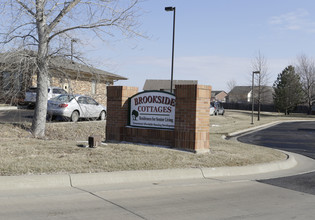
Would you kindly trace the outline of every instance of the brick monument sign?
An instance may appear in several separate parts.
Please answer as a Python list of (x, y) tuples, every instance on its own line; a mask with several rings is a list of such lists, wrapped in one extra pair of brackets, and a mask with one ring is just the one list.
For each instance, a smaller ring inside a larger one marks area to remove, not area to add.
[[(209, 140), (210, 118), (209, 112), (211, 92), (211, 86), (199, 85), (176, 85), (175, 94), (176, 99), (175, 110), (175, 123), (171, 125), (165, 125), (170, 128), (159, 128), (157, 124), (152, 123), (153, 127), (132, 126), (130, 123), (130, 113), (129, 104), (128, 100), (132, 97), (137, 97), (138, 93), (138, 88), (134, 87), (120, 86), (111, 86), (107, 87), (107, 113), (106, 136), (106, 141), (119, 142), (123, 141), (137, 143), (168, 146), (172, 148), (181, 149), (199, 153), (209, 152), (210, 146)], [(164, 97), (155, 96), (156, 102), (164, 102)], [(160, 107), (165, 112), (171, 111), (169, 106), (164, 108)], [(139, 112), (133, 111), (134, 117), (138, 116)], [(171, 105), (174, 105), (174, 101), (170, 97)], [(135, 102), (142, 100), (138, 98)], [(166, 121), (172, 121), (167, 118)]]

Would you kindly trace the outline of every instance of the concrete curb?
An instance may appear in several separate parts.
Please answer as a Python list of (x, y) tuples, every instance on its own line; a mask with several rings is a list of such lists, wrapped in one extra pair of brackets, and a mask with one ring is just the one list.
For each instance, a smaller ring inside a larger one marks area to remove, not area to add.
[(202, 170), (205, 178), (221, 177), (238, 176), (255, 174), (259, 174), (277, 171), (289, 169), (294, 167), (298, 164), (295, 158), (292, 154), (290, 155), (287, 154), (288, 156), (287, 160), (281, 161), (277, 161), (269, 163), (265, 163), (256, 165), (251, 165), (239, 167), (229, 167), (207, 168), (203, 168)]
[(203, 177), (201, 170), (197, 168), (190, 169), (172, 169), (160, 170), (126, 171), (112, 172), (104, 173), (82, 174), (75, 174), (71, 175), (72, 186), (76, 187), (92, 185), (112, 184), (125, 183), (144, 182), (153, 181), (173, 180), (188, 179), (199, 179)]
[(240, 176), (243, 175), (258, 174), (289, 169), (296, 166), (297, 162), (292, 154), (288, 153), (288, 159), (284, 161), (279, 161), (270, 163), (253, 165), (249, 166), (233, 167), (202, 168), (180, 169), (155, 170), (131, 171), (125, 171), (102, 173), (60, 175), (41, 175), (19, 176), (0, 176), (0, 190), (39, 189), (65, 187), (76, 187), (91, 186), (109, 184), (130, 183), (147, 182), (191, 179), (204, 179), (218, 177)]
[(299, 120), (290, 120), (276, 121), (272, 122), (262, 125), (253, 127), (238, 131), (230, 133), (226, 136), (223, 137), (226, 138), (231, 138), (236, 136), (240, 136), (240, 135), (252, 132), (257, 131), (268, 128), (272, 126), (274, 126), (283, 123), (293, 122), (310, 121), (315, 121), (315, 119), (311, 119), (305, 120), (301, 119)]

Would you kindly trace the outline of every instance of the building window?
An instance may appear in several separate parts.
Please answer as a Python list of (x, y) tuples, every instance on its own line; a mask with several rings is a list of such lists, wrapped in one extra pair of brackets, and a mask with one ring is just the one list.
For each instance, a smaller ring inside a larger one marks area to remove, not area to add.
[(63, 83), (62, 86), (63, 89), (69, 93), (70, 89), (69, 88), (69, 84), (67, 83)]
[(96, 80), (92, 80), (91, 85), (91, 91), (92, 95), (95, 95), (97, 91), (97, 84)]

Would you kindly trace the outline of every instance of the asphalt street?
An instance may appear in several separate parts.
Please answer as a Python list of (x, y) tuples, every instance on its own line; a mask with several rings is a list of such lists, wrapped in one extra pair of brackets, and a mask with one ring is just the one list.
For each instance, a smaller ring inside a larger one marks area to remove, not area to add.
[(8, 123), (21, 122), (32, 122), (32, 121), (34, 110), (28, 109), (16, 109), (12, 110), (1, 110), (0, 113), (0, 122)]
[[(307, 122), (288, 122), (279, 124), (275, 126), (270, 127), (266, 129), (250, 133), (237, 138), (237, 140), (244, 143), (248, 143), (263, 146), (287, 151), (296, 153), (315, 159), (315, 122)], [(260, 180), (260, 182), (301, 192), (310, 194), (315, 195), (315, 172), (311, 172), (303, 174), (287, 177), (272, 179), (264, 180)]]

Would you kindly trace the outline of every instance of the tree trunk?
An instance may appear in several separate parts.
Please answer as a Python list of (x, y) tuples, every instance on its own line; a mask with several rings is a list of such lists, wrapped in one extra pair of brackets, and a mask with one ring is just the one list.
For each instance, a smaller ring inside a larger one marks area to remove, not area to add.
[(32, 125), (32, 130), (34, 137), (41, 138), (45, 136), (46, 119), (47, 109), (48, 84), (48, 74), (44, 63), (38, 62), (41, 63), (38, 68), (39, 68), (39, 70), (37, 74), (37, 90), (36, 105), (33, 118)]
[(36, 24), (38, 32), (38, 37), (39, 41), (38, 44), (37, 63), (38, 67), (37, 78), (37, 88), (36, 105), (33, 118), (32, 125), (32, 130), (34, 137), (41, 138), (45, 136), (46, 119), (47, 111), (48, 84), (49, 79), (48, 74), (48, 60), (47, 62), (48, 54), (48, 35), (47, 31), (46, 18), (44, 12), (45, 4), (45, 0), (36, 0)]

